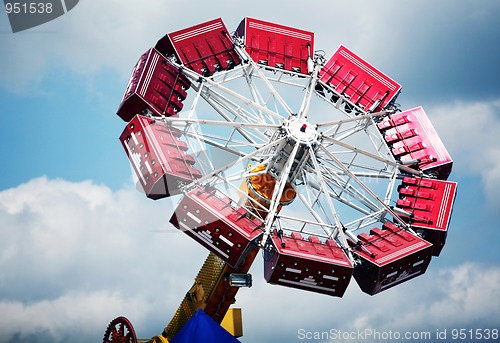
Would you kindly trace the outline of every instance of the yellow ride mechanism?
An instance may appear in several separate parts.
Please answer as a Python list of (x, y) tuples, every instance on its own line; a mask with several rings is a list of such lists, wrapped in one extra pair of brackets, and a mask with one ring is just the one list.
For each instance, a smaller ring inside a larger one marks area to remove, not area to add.
[[(276, 184), (276, 179), (269, 173), (261, 173), (266, 170), (266, 165), (261, 164), (250, 171), (257, 175), (254, 175), (249, 177), (243, 187), (251, 199), (266, 209), (262, 209), (261, 207), (253, 205), (252, 207), (256, 210), (254, 213), (258, 214), (261, 218), (265, 218), (268, 212), (273, 194)], [(296, 192), (290, 183), (287, 182), (281, 195), (280, 199), (280, 203), (277, 210), (279, 212), (283, 206), (290, 204), (296, 198)]]

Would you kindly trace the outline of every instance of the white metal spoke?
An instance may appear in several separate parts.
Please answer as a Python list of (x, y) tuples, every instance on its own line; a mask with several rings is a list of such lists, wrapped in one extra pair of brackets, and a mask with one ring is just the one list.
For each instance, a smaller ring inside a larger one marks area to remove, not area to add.
[(192, 88), (196, 90), (196, 95), (194, 99), (190, 109), (187, 116), (189, 118), (193, 118), (201, 96), (203, 89), (203, 85), (200, 84), (200, 85), (197, 89), (195, 84)]
[(300, 223), (306, 224), (310, 224), (323, 227), (330, 229), (329, 231), (332, 231), (336, 229), (336, 226), (334, 225), (327, 224), (323, 222), (320, 220), (317, 221), (309, 220), (303, 218), (299, 218), (287, 215), (280, 214), (275, 218), (280, 219), (294, 221)]
[[(230, 102), (226, 102), (224, 98), (219, 97), (217, 93), (211, 92), (209, 96), (203, 93), (202, 96), (207, 103), (211, 105), (211, 106), (222, 118), (228, 122), (235, 122), (236, 120), (240, 120), (245, 123), (255, 123), (256, 121), (252, 121), (253, 117), (254, 118), (253, 114), (243, 110), (243, 108), (237, 106), (237, 105)], [(260, 130), (255, 130), (252, 132), (245, 131), (240, 128), (235, 129), (246, 139), (252, 142), (260, 141), (261, 142), (265, 142), (267, 139), (266, 135)], [(262, 123), (260, 120), (256, 123)], [(234, 108), (230, 108), (232, 104)]]
[[(201, 95), (207, 103), (211, 105), (214, 110), (224, 119), (228, 122), (232, 122), (234, 118), (230, 118), (224, 109), (220, 108), (219, 104), (217, 103), (213, 100), (208, 98), (204, 95), (203, 94)], [(250, 135), (244, 131), (240, 128), (236, 128), (237, 131), (248, 141), (252, 143), (256, 144), (257, 141), (261, 141), (266, 137), (259, 137), (257, 136), (253, 133)], [(236, 118), (239, 114), (232, 113)], [(256, 131), (259, 133), (263, 136), (263, 135), (260, 131)], [(230, 109), (229, 112), (231, 112)]]
[(266, 150), (275, 146), (281, 143), (287, 137), (283, 137), (283, 138), (273, 141), (266, 145), (250, 153), (245, 155), (234, 161), (200, 178), (193, 181), (190, 185), (197, 184), (201, 184), (206, 181), (212, 178), (229, 169), (235, 165), (251, 158), (266, 151)]
[[(326, 170), (324, 170), (325, 173), (323, 174), (325, 181), (329, 181), (327, 183), (332, 189), (337, 187), (340, 191), (340, 193), (334, 195), (335, 198), (362, 213), (367, 214), (371, 211), (377, 211), (379, 208), (368, 198), (348, 182), (333, 175)], [(368, 210), (362, 208), (355, 204), (350, 201), (346, 200), (341, 196), (344, 192), (364, 205)]]
[(329, 194), (329, 191), (322, 175), (320, 166), (315, 156), (315, 151), (310, 146), (311, 156), (311, 160), (313, 164), (318, 178), (320, 182), (320, 190), (322, 191), (326, 198), (328, 206), (334, 219), (335, 224), (337, 227), (337, 231), (332, 232), (332, 235), (337, 236), (335, 235), (340, 234), (340, 241), (343, 247), (347, 249), (348, 245), (346, 238), (342, 230), (342, 225), (338, 216), (337, 212)]
[(307, 118), (308, 116), (311, 103), (312, 96), (318, 79), (318, 74), (321, 66), (318, 64), (316, 64), (312, 73), (312, 77), (306, 89), (306, 94), (305, 94), (303, 103), (300, 110), (298, 114), (298, 118)]
[(344, 166), (342, 162), (325, 148), (321, 147), (329, 157), (337, 163), (349, 176), (353, 178), (356, 183), (379, 203), (383, 207), (384, 207), (387, 212), (391, 214), (398, 223), (404, 227), (408, 227), (408, 224), (401, 219), (397, 213), (396, 213), (376, 195), (373, 191), (357, 178), (348, 168)]
[[(327, 136), (322, 136), (322, 139), (332, 143), (339, 146), (346, 148), (354, 152), (359, 153), (366, 156), (384, 163), (397, 168), (413, 175), (420, 176), (418, 177), (424, 176), (424, 173), (416, 170), (407, 166), (394, 162), (386, 158), (384, 158), (360, 148), (350, 144), (341, 141)], [(324, 151), (330, 153), (325, 147)]]
[(184, 134), (190, 137), (197, 139), (196, 136), (198, 136), (203, 143), (206, 143), (218, 148), (220, 148), (238, 155), (246, 154), (237, 149), (250, 148), (255, 149), (261, 146), (263, 144), (250, 143), (252, 142), (238, 140), (230, 137), (225, 137), (218, 135), (202, 132), (196, 128), (190, 127), (189, 129), (184, 131)]
[(385, 211), (386, 210), (379, 210), (381, 211), (371, 213), (370, 215), (365, 216), (344, 224), (347, 230), (346, 231), (354, 232), (362, 229), (366, 227), (374, 224), (380, 222), (380, 217), (384, 215)]
[[(272, 229), (272, 225), (274, 221), (280, 202), (281, 195), (287, 182), (288, 177), (293, 163), (296, 155), (299, 148), (299, 144), (296, 144), (293, 149), (285, 165), (284, 170), (278, 179), (274, 187), (273, 193), (270, 202), (269, 212), (266, 217), (265, 220), (264, 234), (262, 240), (262, 245), (265, 245), (270, 234)], [(282, 140), (286, 140), (285, 136)]]
[[(362, 120), (366, 118), (371, 118), (383, 116), (388, 114), (392, 112), (386, 111), (382, 111), (380, 112), (365, 114), (349, 118), (326, 122), (322, 122), (315, 125), (319, 128), (330, 126), (340, 126), (344, 124), (358, 121)], [(327, 132), (328, 131), (326, 131), (322, 133), (326, 136)]]
[[(265, 106), (269, 108), (269, 103), (270, 97), (266, 100), (264, 100), (263, 96), (254, 81), (253, 70), (253, 65), (250, 65), (245, 71), (244, 76), (246, 80), (249, 90), (255, 102), (259, 103), (260, 105)], [(263, 121), (267, 120), (272, 123), (275, 123), (276, 119), (268, 114), (261, 111), (259, 111), (259, 116)], [(276, 103), (274, 109), (276, 113), (279, 113), (277, 106)]]
[(255, 109), (266, 113), (274, 117), (279, 120), (283, 120), (283, 117), (276, 113), (246, 97), (245, 97), (234, 91), (214, 81), (209, 78), (201, 76), (198, 74), (188, 69), (184, 69), (185, 74), (195, 81), (201, 79), (205, 82), (212, 87), (217, 89), (231, 96), (245, 104)]
[(163, 122), (177, 123), (182, 123), (187, 124), (191, 123), (211, 125), (226, 126), (236, 127), (241, 128), (259, 128), (276, 129), (280, 127), (280, 125), (276, 125), (259, 123), (237, 122), (220, 121), (212, 120), (181, 118), (170, 117), (162, 118)]
[(254, 66), (254, 69), (258, 74), (264, 82), (267, 87), (271, 93), (283, 107), (287, 112), (289, 116), (293, 114), (292, 110), (277, 91), (272, 85), (258, 66), (248, 54), (245, 49), (241, 48), (240, 47), (236, 45), (235, 47), (236, 47), (239, 53), (247, 59), (250, 64)]
[[(322, 228), (326, 228), (329, 230), (325, 230), (325, 231), (329, 237), (330, 237), (337, 227), (336, 225), (333, 225), (325, 223), (319, 214), (313, 209), (314, 203), (310, 205), (304, 195), (300, 193), (298, 193), (299, 198), (302, 202), (306, 208), (321, 226)], [(309, 223), (305, 219), (301, 219), (303, 223)]]
[[(247, 122), (253, 122), (275, 124), (277, 120), (281, 124), (284, 118), (280, 117), (279, 120), (278, 119), (268, 115), (268, 119), (262, 115), (263, 113), (261, 110), (250, 108), (252, 111), (245, 109), (244, 106), (249, 107), (246, 104), (233, 101), (219, 92), (213, 89), (208, 88), (206, 94), (203, 96), (218, 104), (222, 108), (234, 115), (234, 117)], [(259, 105), (264, 107), (265, 103), (264, 105)], [(270, 121), (268, 123), (266, 119)]]

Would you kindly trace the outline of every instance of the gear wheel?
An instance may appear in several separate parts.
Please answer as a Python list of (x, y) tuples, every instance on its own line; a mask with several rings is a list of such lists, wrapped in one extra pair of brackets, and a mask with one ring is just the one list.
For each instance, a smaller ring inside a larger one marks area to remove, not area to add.
[(111, 321), (106, 330), (103, 339), (103, 343), (138, 343), (136, 335), (132, 325), (128, 319), (124, 317), (118, 317)]

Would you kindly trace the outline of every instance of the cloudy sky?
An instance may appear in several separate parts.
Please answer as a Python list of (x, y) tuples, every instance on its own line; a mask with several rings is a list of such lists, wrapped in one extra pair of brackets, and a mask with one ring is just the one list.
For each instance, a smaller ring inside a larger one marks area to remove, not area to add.
[(446, 330), (450, 341), (453, 329), (500, 329), (500, 265), (498, 215), (500, 204), (500, 68), (500, 1), (480, 0), (279, 1), (244, 2), (216, 0), (209, 2), (158, 0), (134, 1), (128, 0), (83, 0), (68, 14), (36, 28), (12, 35), (5, 11), (0, 10), (0, 113), (2, 122), (0, 196), (0, 342), (99, 342), (110, 319), (123, 314), (131, 320), (141, 338), (160, 334), (192, 282), (207, 253), (203, 248), (167, 223), (174, 204), (169, 200), (153, 202), (134, 190), (129, 164), (117, 139), (125, 124), (114, 115), (136, 59), (164, 34), (221, 16), (228, 28), (235, 28), (245, 15), (315, 31), (317, 48), (329, 55), (343, 43), (404, 86), (398, 101), (403, 109), (423, 106), (455, 161), (450, 180), (460, 183), (446, 246), (439, 258), (434, 258), (426, 275), (373, 297), (363, 294), (353, 280), (343, 299), (333, 298), (265, 284), (260, 263), (253, 265), (254, 287), (240, 291), (237, 304), (244, 308), (244, 342), (300, 342), (302, 332), (373, 330), (380, 332), (435, 332)]

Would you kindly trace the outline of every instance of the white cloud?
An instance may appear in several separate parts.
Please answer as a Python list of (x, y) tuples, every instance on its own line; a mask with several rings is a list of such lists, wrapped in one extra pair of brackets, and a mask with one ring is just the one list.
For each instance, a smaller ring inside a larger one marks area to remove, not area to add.
[[(164, 313), (171, 315), (194, 278), (206, 255), (204, 249), (198, 249), (197, 244), (168, 224), (173, 204), (168, 201), (151, 201), (132, 188), (113, 192), (108, 187), (96, 185), (89, 181), (74, 183), (59, 179), (52, 180), (42, 177), (0, 193), (0, 305), (0, 343), (19, 332), (25, 335), (44, 332), (54, 337), (55, 341), (62, 337), (67, 337), (81, 323), (81, 333), (85, 338), (95, 333), (102, 335), (107, 324), (112, 318), (123, 314), (131, 316), (139, 326), (150, 328), (156, 325), (160, 333), (166, 322)], [(41, 320), (32, 320), (38, 316)]]
[(62, 74), (62, 71), (68, 69), (80, 75), (91, 75), (108, 68), (120, 72), (122, 77), (127, 77), (139, 56), (165, 34), (165, 23), (173, 13), (173, 1), (150, 0), (147, 5), (137, 8), (138, 4), (134, 1), (109, 0), (104, 6), (101, 1), (81, 1), (70, 13), (37, 28), (15, 34), (5, 34), (1, 36), (0, 59), (4, 65), (8, 65), (1, 83), (10, 90), (19, 92), (27, 90), (36, 92), (38, 83), (45, 77), (47, 72)]
[[(361, 292), (353, 278), (344, 298), (339, 299), (281, 287), (268, 285), (263, 282), (257, 283), (254, 289), (243, 292), (237, 304), (244, 307), (245, 336), (243, 342), (269, 342), (276, 341), (299, 342), (298, 333), (300, 329), (310, 332), (329, 332), (333, 329), (337, 332), (365, 332), (365, 330), (383, 332), (429, 332), (435, 335), (436, 330), (459, 328), (495, 328), (500, 317), (500, 311), (495, 300), (500, 296), (500, 267), (466, 262), (454, 267), (442, 269), (434, 269), (432, 264), (424, 275), (374, 296), (369, 296)], [(331, 339), (331, 342), (351, 342), (356, 340)], [(380, 342), (384, 341), (367, 337), (366, 342)]]
[(483, 190), (491, 208), (497, 208), (499, 203), (498, 196), (500, 189), (500, 145), (498, 141), (498, 134), (500, 130), (500, 99), (488, 102), (471, 102), (459, 101), (430, 108), (426, 112), (436, 128), (449, 152), (454, 160), (454, 170), (467, 175), (478, 175), (482, 178)]
[[(470, 327), (474, 328), (480, 325), (488, 326), (494, 324), (500, 317), (500, 312), (496, 303), (491, 299), (498, 299), (500, 295), (500, 268), (496, 266), (488, 266), (475, 263), (465, 263), (456, 267), (439, 270), (431, 270), (430, 274), (424, 284), (424, 279), (414, 286), (423, 287), (405, 298), (414, 304), (411, 311), (400, 313), (391, 324), (386, 324), (386, 330), (392, 326), (408, 329), (439, 329), (457, 327)], [(405, 296), (401, 292), (398, 296)], [(426, 297), (427, 292), (431, 293)]]
[(104, 332), (106, 323), (123, 311), (134, 313), (135, 318), (142, 318), (146, 312), (143, 305), (136, 299), (127, 299), (115, 293), (101, 292), (93, 292), (89, 293), (68, 293), (53, 300), (49, 299), (31, 303), (26, 303), (10, 301), (0, 301), (0, 333), (0, 341), (5, 342), (16, 333), (19, 333), (18, 340), (44, 333), (50, 336), (57, 342), (69, 338), (73, 341), (86, 342), (90, 335), (100, 339)]

